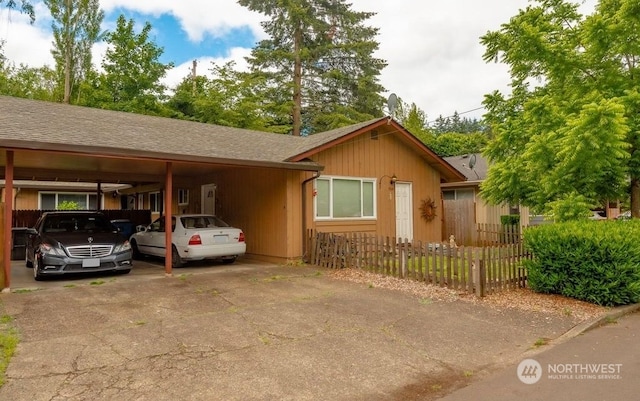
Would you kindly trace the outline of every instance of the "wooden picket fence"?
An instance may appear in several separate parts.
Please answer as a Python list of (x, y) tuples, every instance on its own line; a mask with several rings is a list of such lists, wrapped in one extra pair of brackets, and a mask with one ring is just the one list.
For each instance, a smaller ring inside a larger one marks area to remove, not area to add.
[(525, 287), (527, 279), (523, 261), (531, 256), (525, 252), (522, 242), (480, 246), (458, 246), (446, 243), (425, 243), (421, 241), (411, 242), (391, 237), (378, 237), (374, 235), (362, 233), (326, 233), (309, 230), (308, 235), (309, 263), (325, 268), (354, 268), (405, 279), (415, 280), (479, 296), (504, 290)]

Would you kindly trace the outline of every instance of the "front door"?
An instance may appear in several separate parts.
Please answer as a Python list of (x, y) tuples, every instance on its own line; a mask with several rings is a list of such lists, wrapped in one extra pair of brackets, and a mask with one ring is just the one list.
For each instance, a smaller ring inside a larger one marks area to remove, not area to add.
[(201, 190), (201, 213), (211, 215), (215, 215), (215, 200), (216, 184), (209, 184), (205, 185), (202, 185)]
[(408, 239), (409, 241), (413, 241), (413, 229), (412, 184), (410, 183), (396, 182), (395, 187), (395, 198), (396, 220), (396, 237), (402, 240)]

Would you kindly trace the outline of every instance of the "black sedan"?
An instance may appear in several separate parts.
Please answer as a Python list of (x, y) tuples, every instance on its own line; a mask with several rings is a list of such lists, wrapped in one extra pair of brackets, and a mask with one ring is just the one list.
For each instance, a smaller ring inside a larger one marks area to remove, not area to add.
[(129, 242), (120, 234), (118, 230), (102, 213), (90, 211), (60, 211), (43, 213), (34, 227), (27, 230), (26, 261), (27, 267), (33, 267), (33, 273), (35, 280), (41, 280), (44, 276), (60, 275), (68, 273), (99, 272), (111, 271), (124, 273), (128, 273), (132, 267), (132, 251)]

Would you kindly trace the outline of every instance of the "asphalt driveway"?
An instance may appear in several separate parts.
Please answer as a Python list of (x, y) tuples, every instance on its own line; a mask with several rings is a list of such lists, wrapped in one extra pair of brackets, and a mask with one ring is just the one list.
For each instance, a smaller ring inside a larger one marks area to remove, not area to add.
[(7, 371), (7, 382), (0, 390), (0, 399), (17, 401), (144, 400), (431, 400), (517, 359), (540, 338), (556, 338), (574, 326), (571, 318), (546, 314), (494, 309), (465, 301), (445, 302), (420, 299), (412, 295), (329, 278), (326, 270), (313, 267), (291, 267), (249, 262), (230, 265), (200, 265), (174, 270), (174, 277), (164, 277), (162, 262), (138, 262), (130, 275), (105, 276), (37, 283), (25, 276), (22, 288), (20, 274), (14, 274), (11, 294), (0, 294), (2, 312), (13, 316), (22, 339)]

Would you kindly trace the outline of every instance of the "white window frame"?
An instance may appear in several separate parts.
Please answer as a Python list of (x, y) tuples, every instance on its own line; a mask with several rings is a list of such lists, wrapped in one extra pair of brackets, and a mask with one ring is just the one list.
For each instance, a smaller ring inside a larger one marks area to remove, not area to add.
[[(357, 220), (377, 220), (377, 179), (374, 178), (343, 176), (321, 176), (314, 181), (314, 207), (314, 221)], [(334, 185), (334, 180), (345, 180), (358, 181), (360, 182), (361, 198), (360, 210), (361, 216), (351, 217), (334, 217), (333, 191)], [(318, 216), (317, 194), (318, 189), (317, 185), (318, 181), (329, 181), (329, 216)], [(372, 184), (372, 194), (373, 216), (362, 216), (364, 209), (364, 198), (363, 183), (368, 183)]]
[[(85, 210), (92, 210), (94, 209), (89, 209), (90, 205), (90, 196), (94, 196), (97, 194), (94, 192), (76, 192), (54, 191), (38, 191), (38, 210), (42, 210), (42, 195), (55, 195), (55, 201), (56, 209), (59, 202), (59, 195), (69, 195), (80, 196), (84, 195), (86, 198), (86, 205), (87, 205)], [(100, 204), (104, 205), (104, 196), (102, 193), (101, 200)]]
[(189, 189), (178, 189), (178, 205), (182, 206), (190, 204), (189, 203)]

